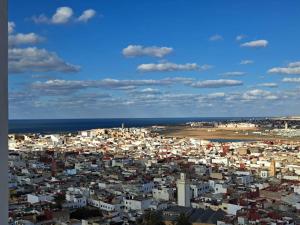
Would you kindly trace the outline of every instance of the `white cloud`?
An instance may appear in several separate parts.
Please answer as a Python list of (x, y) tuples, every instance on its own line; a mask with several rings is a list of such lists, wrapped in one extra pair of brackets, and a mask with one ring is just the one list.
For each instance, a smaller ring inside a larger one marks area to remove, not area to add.
[[(137, 87), (148, 86), (166, 86), (178, 83), (183, 83), (190, 82), (194, 79), (190, 78), (178, 77), (168, 78), (157, 80), (150, 79), (144, 80), (121, 80), (108, 78), (100, 80), (62, 80), (56, 79), (43, 82), (38, 81), (38, 82), (33, 83), (32, 87), (36, 89), (40, 89), (44, 90), (49, 89), (53, 90), (58, 89), (69, 89), (78, 90), (90, 88), (110, 88), (114, 89), (121, 90), (133, 89)], [(154, 91), (154, 89), (145, 89), (142, 91), (147, 92)]]
[(243, 60), (239, 63), (242, 65), (252, 64), (255, 62), (252, 60)]
[(257, 85), (261, 87), (266, 87), (273, 88), (278, 87), (278, 84), (276, 83), (262, 83)]
[(8, 23), (8, 34), (10, 34), (14, 32), (15, 27), (15, 23), (10, 21)]
[(223, 92), (217, 92), (215, 93), (211, 93), (207, 95), (207, 98), (211, 99), (215, 99), (224, 98), (226, 94)]
[(228, 72), (220, 74), (220, 75), (225, 76), (242, 76), (246, 74), (246, 72), (236, 71), (232, 71), (234, 72)]
[(64, 61), (58, 57), (56, 53), (52, 52), (48, 52), (47, 50), (43, 49), (39, 49), (35, 47), (29, 47), (27, 48), (13, 48), (8, 50), (8, 56), (9, 62), (8, 66), (10, 74), (11, 73), (36, 72), (47, 72), (54, 71), (67, 73), (72, 72), (77, 72), (81, 69), (79, 66), (70, 64)]
[(157, 89), (151, 88), (145, 88), (141, 90), (136, 90), (128, 92), (132, 95), (137, 95), (135, 96), (144, 95), (156, 95), (161, 94), (161, 91)]
[(218, 80), (208, 80), (193, 82), (189, 84), (191, 87), (200, 88), (219, 88), (231, 86), (238, 86), (243, 85), (243, 82), (238, 80), (230, 80), (220, 79)]
[(221, 35), (217, 34), (214, 35), (209, 38), (210, 41), (218, 41), (223, 40), (223, 37)]
[(281, 74), (296, 75), (300, 75), (300, 62), (293, 62), (289, 63), (287, 67), (275, 67), (268, 70), (268, 73), (275, 74), (273, 73)]
[(156, 64), (152, 63), (148, 64), (142, 64), (137, 67), (137, 70), (141, 72), (161, 72), (180, 71), (185, 71), (202, 70), (206, 70), (212, 67), (208, 65), (206, 65), (200, 66), (195, 63), (177, 64), (168, 62), (166, 63), (160, 63)]
[(96, 15), (96, 11), (92, 9), (88, 9), (88, 10), (83, 11), (82, 15), (78, 17), (77, 21), (78, 20), (80, 22), (86, 22), (92, 18)]
[(298, 62), (292, 62), (288, 64), (288, 67), (300, 67), (300, 61), (296, 61)]
[(36, 44), (44, 40), (44, 38), (34, 33), (30, 33), (26, 34), (19, 33), (15, 35), (10, 35), (8, 36), (8, 40), (9, 46), (23, 45), (30, 44)]
[(246, 35), (241, 34), (241, 35), (236, 36), (236, 41), (241, 41), (242, 39), (246, 38)]
[(73, 15), (73, 11), (72, 8), (68, 7), (60, 7), (58, 8), (57, 8), (56, 12), (52, 17), (51, 22), (55, 24), (64, 24), (68, 22), (69, 22)]
[(300, 67), (276, 67), (274, 68), (270, 68), (272, 69), (268, 70), (268, 73), (272, 73), (285, 74), (289, 74), (293, 75), (292, 74), (296, 75), (300, 74)]
[(293, 83), (300, 83), (300, 78), (286, 78), (282, 79), (282, 82)]
[(246, 42), (240, 45), (242, 47), (258, 48), (267, 47), (268, 43), (268, 41), (266, 40), (256, 40), (254, 41)]
[(151, 56), (161, 58), (173, 52), (173, 48), (167, 47), (156, 47), (158, 46), (145, 47), (141, 45), (130, 45), (128, 46), (122, 50), (123, 55), (127, 57), (146, 56)]
[(14, 22), (8, 22), (8, 43), (9, 47), (20, 45), (32, 44), (36, 44), (44, 40), (44, 38), (34, 33), (26, 33), (28, 34), (18, 33), (14, 34), (16, 25), (15, 24)]
[(75, 21), (82, 22), (86, 22), (92, 18), (96, 15), (96, 11), (92, 9), (88, 9), (82, 12), (82, 13), (78, 18), (74, 18), (74, 14), (73, 9), (67, 6), (63, 6), (65, 7), (61, 7), (57, 8), (56, 12), (53, 14), (51, 18), (48, 18), (46, 15), (42, 14), (38, 16), (33, 16), (32, 19), (35, 23), (57, 24), (66, 24)]
[(246, 91), (248, 92), (243, 93), (242, 98), (242, 100), (249, 101), (261, 99), (270, 100), (277, 100), (278, 98), (279, 97), (275, 95), (271, 92), (263, 90), (257, 89), (253, 89), (255, 90)]

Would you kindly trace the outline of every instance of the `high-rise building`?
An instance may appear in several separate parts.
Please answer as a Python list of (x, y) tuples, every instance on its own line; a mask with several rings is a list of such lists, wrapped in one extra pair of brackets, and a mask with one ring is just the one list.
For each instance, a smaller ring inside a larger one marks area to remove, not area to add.
[(180, 179), (177, 180), (177, 202), (179, 206), (191, 207), (190, 206), (190, 183), (188, 179), (187, 180), (186, 175), (185, 173), (181, 173), (180, 175)]
[(270, 176), (272, 177), (276, 176), (276, 163), (274, 159), (273, 158), (270, 165), (269, 172)]

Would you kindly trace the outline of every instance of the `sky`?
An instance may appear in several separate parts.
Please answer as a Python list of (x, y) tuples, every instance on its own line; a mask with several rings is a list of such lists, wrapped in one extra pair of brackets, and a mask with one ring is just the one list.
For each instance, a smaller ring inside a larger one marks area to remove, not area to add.
[(151, 0), (130, 0), (126, 1), (114, 0), (28, 0), (24, 1), (10, 0), (9, 11), (9, 119), (74, 118), (117, 118), (200, 117), (281, 116), (300, 115), (300, 1), (296, 0), (247, 0), (243, 1), (233, 0), (222, 1), (216, 0)]

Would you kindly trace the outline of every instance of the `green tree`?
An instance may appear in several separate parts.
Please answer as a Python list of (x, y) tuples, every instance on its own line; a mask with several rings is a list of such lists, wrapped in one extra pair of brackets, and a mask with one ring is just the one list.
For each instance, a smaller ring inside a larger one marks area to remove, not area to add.
[(150, 211), (147, 212), (137, 220), (137, 225), (164, 225), (164, 223), (162, 219), (162, 216), (160, 212)]
[(181, 214), (179, 214), (181, 215), (177, 218), (176, 225), (192, 225), (192, 223), (190, 222), (188, 217), (183, 213)]
[(55, 204), (54, 204), (53, 208), (57, 208), (61, 209), (62, 207), (62, 205), (65, 201), (65, 195), (63, 194), (58, 194), (54, 196), (54, 200)]
[(78, 219), (78, 220), (91, 218), (92, 217), (101, 217), (103, 216), (101, 211), (97, 209), (85, 208), (80, 208), (78, 209), (77, 209), (73, 212), (70, 214), (70, 218), (73, 219)]

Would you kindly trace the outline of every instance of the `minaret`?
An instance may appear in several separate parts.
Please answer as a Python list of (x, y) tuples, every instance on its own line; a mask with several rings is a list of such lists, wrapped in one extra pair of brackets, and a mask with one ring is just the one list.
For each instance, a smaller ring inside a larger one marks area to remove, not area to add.
[(289, 129), (288, 128), (288, 124), (286, 120), (285, 122), (285, 130)]
[(270, 165), (269, 172), (271, 177), (275, 177), (276, 175), (276, 163), (274, 159), (273, 158)]
[(180, 206), (190, 207), (190, 183), (188, 179), (187, 180), (186, 175), (185, 173), (181, 173), (180, 175), (180, 179), (177, 180), (177, 204)]

